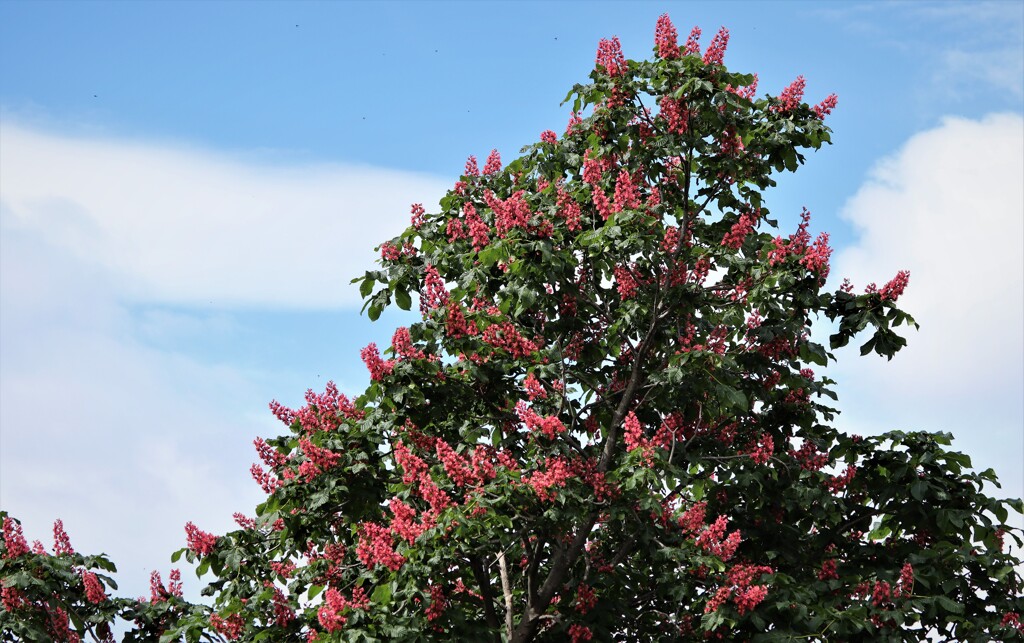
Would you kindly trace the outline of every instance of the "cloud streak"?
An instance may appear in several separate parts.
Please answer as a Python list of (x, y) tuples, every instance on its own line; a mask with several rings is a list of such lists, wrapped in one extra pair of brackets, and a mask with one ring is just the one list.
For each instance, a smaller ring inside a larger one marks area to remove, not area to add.
[(120, 293), (134, 300), (196, 306), (327, 309), (357, 304), (359, 293), (347, 283), (373, 262), (372, 248), (408, 226), (410, 203), (435, 204), (449, 186), (428, 175), (368, 167), (327, 164), (286, 167), (258, 164), (201, 149), (109, 139), (56, 136), (6, 121), (0, 128), (0, 162), (4, 176), (2, 207), (10, 228), (32, 230), (79, 259), (108, 273)]

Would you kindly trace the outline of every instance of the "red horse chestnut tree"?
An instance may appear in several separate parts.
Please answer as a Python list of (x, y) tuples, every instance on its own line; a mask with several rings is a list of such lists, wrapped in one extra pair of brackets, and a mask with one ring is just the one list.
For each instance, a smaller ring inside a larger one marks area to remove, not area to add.
[[(271, 404), (288, 432), (256, 443), (261, 463), (251, 471), (268, 496), (233, 532), (218, 537), (189, 524), (184, 556), (214, 578), (205, 591), (213, 606), (187, 603), (161, 582), (151, 601), (117, 603), (118, 614), (137, 623), (128, 637), (201, 640), (701, 641), (705, 640), (984, 641), (1020, 635), (1021, 577), (1004, 536), (1022, 542), (1006, 520), (1021, 501), (992, 499), (982, 492), (993, 472), (975, 473), (945, 434), (895, 432), (869, 438), (834, 429), (833, 381), (814, 373), (834, 359), (831, 351), (859, 337), (862, 352), (892, 357), (906, 342), (893, 329), (915, 324), (896, 304), (910, 277), (902, 271), (881, 287), (825, 289), (831, 251), (827, 233), (814, 231), (807, 210), (793, 233), (780, 233), (764, 198), (776, 172), (797, 171), (806, 153), (830, 141), (825, 118), (836, 105), (835, 95), (807, 105), (801, 76), (776, 96), (757, 93), (757, 76), (729, 72), (722, 63), (730, 34), (722, 28), (704, 48), (697, 28), (682, 45), (666, 15), (658, 21), (653, 61), (626, 60), (617, 39), (601, 41), (590, 82), (571, 89), (572, 118), (562, 135), (549, 130), (507, 166), (493, 151), (480, 171), (474, 158), (434, 213), (414, 205), (411, 227), (382, 245), (380, 267), (357, 280), (371, 320), (392, 304), (408, 311), (417, 298), (422, 321), (396, 330), (390, 348), (362, 350), (371, 384), (353, 400), (331, 385), (295, 410)], [(12, 524), (3, 560), (5, 632), (43, 632), (60, 611), (99, 624), (108, 616), (88, 560), (67, 560), (63, 576), (40, 574), (56, 557), (23, 549)], [(832, 319), (830, 346), (817, 343), (811, 324)]]

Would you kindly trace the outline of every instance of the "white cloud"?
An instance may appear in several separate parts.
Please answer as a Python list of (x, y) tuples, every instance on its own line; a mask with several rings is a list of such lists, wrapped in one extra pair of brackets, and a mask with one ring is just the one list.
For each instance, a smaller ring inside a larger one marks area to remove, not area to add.
[(921, 323), (920, 332), (905, 331), (909, 345), (890, 362), (874, 357), (858, 358), (854, 350), (844, 351), (834, 372), (839, 383), (843, 426), (874, 432), (896, 428), (952, 431), (956, 438), (953, 446), (972, 455), (977, 466), (997, 469), (1007, 495), (1024, 496), (1024, 401), (1024, 196), (1024, 120), (1019, 115), (995, 114), (978, 121), (947, 117), (939, 127), (914, 136), (892, 156), (879, 162), (856, 194), (847, 203), (842, 214), (859, 232), (859, 242), (837, 253), (833, 275), (850, 277), (860, 289), (872, 280), (882, 284), (903, 268), (911, 270), (910, 285), (899, 304)]
[(208, 151), (171, 145), (52, 135), (6, 121), (0, 127), (3, 208), (10, 227), (39, 231), (49, 241), (112, 274), (119, 291), (137, 300), (222, 307), (233, 306), (331, 308), (358, 302), (358, 292), (347, 283), (373, 263), (372, 247), (408, 226), (410, 203), (436, 204), (447, 186), (432, 176), (377, 168), (323, 164), (294, 167), (259, 165)]
[[(25, 521), (26, 535), (50, 545), (52, 520), (62, 518), (77, 549), (90, 553), (105, 551), (120, 568), (121, 596), (147, 594), (149, 570), (168, 571), (170, 553), (185, 544), (183, 524), (191, 519), (202, 529), (220, 534), (232, 527), (232, 511), (252, 512), (262, 493), (249, 476), (253, 436), (280, 433), (260, 391), (283, 375), (257, 372), (168, 349), (180, 336), (230, 336), (239, 307), (327, 309), (357, 303), (359, 295), (346, 282), (373, 262), (372, 247), (407, 226), (410, 202), (435, 200), (444, 190), (437, 180), (396, 171), (335, 166), (268, 167), (181, 147), (52, 135), (4, 121), (0, 133), (0, 506)], [(202, 310), (211, 303), (227, 312)]]

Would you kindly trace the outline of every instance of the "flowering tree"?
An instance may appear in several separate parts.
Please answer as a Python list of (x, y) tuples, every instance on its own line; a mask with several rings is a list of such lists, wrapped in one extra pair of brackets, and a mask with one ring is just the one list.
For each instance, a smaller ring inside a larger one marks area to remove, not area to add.
[[(353, 401), (330, 385), (297, 410), (270, 405), (289, 432), (256, 443), (262, 463), (251, 471), (268, 498), (231, 533), (216, 537), (188, 524), (185, 557), (214, 578), (206, 590), (214, 606), (190, 605), (156, 579), (153, 599), (120, 606), (139, 632), (164, 631), (164, 640), (554, 640), (923, 640), (929, 632), (950, 640), (1000, 641), (1020, 634), (1021, 575), (1004, 547), (1009, 509), (1021, 510), (1020, 500), (996, 500), (981, 493), (993, 472), (973, 473), (967, 456), (947, 450), (949, 435), (899, 432), (864, 439), (833, 429), (832, 381), (813, 372), (834, 359), (831, 351), (862, 335), (861, 352), (892, 356), (906, 343), (893, 329), (915, 322), (895, 305), (910, 276), (903, 271), (882, 287), (824, 289), (831, 251), (826, 233), (813, 235), (807, 211), (794, 234), (780, 235), (763, 198), (775, 172), (792, 171), (830, 139), (824, 119), (837, 104), (834, 94), (812, 107), (804, 103), (802, 77), (777, 95), (757, 95), (757, 76), (732, 73), (722, 63), (729, 35), (723, 28), (702, 52), (697, 28), (681, 47), (667, 15), (658, 20), (654, 61), (625, 60), (617, 39), (601, 41), (591, 81), (570, 91), (573, 115), (563, 136), (548, 130), (507, 167), (493, 151), (480, 172), (475, 158), (433, 214), (416, 204), (409, 229), (381, 246), (381, 267), (358, 280), (371, 320), (390, 304), (409, 311), (416, 294), (422, 321), (397, 330), (383, 355), (373, 343), (361, 352), (372, 383)], [(3, 626), (80, 610), (99, 623), (112, 613), (84, 568), (108, 564), (102, 559), (49, 557), (27, 551), (5, 521)], [(813, 321), (834, 321), (828, 349), (811, 334)], [(58, 582), (70, 589), (63, 608), (47, 598)], [(54, 558), (64, 561), (60, 577), (43, 574)]]

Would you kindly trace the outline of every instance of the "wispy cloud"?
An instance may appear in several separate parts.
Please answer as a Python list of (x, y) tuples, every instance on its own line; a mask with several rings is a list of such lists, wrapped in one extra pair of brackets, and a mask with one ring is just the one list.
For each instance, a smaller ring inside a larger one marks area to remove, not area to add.
[(347, 307), (359, 299), (347, 280), (373, 263), (372, 247), (407, 226), (410, 202), (437, 200), (444, 186), (430, 177), (368, 167), (264, 165), (172, 145), (62, 136), (4, 121), (0, 131), (0, 506), (25, 520), (27, 535), (47, 541), (53, 519), (62, 517), (79, 550), (108, 553), (119, 566), (123, 593), (145, 594), (149, 570), (169, 568), (169, 554), (184, 543), (183, 524), (189, 520), (214, 533), (230, 529), (232, 511), (251, 511), (262, 495), (248, 475), (252, 437), (279, 432), (261, 389), (272, 376), (175, 349), (181, 336), (232, 334), (239, 310), (250, 307), (315, 309)]
[(1024, 98), (1024, 10), (1018, 2), (946, 2), (907, 1), (901, 2), (834, 3), (817, 8), (816, 12), (879, 46), (914, 53), (933, 66), (929, 90), (950, 98), (969, 94), (971, 90), (980, 86), (1006, 93), (1016, 99)]
[(911, 270), (910, 286), (900, 303), (922, 324), (919, 332), (907, 331), (909, 345), (890, 362), (848, 353), (837, 370), (845, 424), (875, 431), (897, 428), (953, 431), (961, 448), (975, 455), (976, 464), (997, 469), (1012, 495), (1024, 495), (1021, 461), (1024, 456), (1024, 404), (1020, 395), (1024, 387), (1024, 192), (1024, 120), (1020, 115), (998, 114), (979, 120), (946, 118), (940, 126), (912, 137), (901, 149), (875, 166), (868, 179), (846, 205), (842, 214), (859, 232), (859, 242), (837, 253), (834, 274), (850, 277), (860, 289), (870, 281), (884, 282), (900, 269)]
[(347, 282), (373, 263), (372, 248), (407, 226), (411, 202), (436, 203), (448, 186), (432, 176), (376, 168), (338, 165), (274, 166), (252, 163), (202, 149), (110, 139), (58, 136), (5, 121), (0, 127), (0, 165), (3, 169), (2, 209), (9, 228), (34, 230), (50, 242), (109, 274), (121, 294), (134, 300), (219, 307), (333, 308), (357, 303), (358, 293)]

